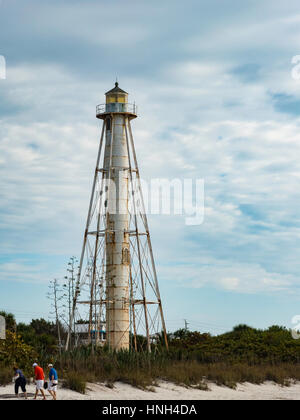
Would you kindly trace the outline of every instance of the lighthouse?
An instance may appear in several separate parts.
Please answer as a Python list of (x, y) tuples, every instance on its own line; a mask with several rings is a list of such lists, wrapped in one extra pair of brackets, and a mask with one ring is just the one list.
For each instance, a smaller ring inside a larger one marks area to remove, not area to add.
[[(113, 351), (132, 349), (138, 351), (140, 346), (150, 353), (156, 344), (163, 341), (168, 347), (166, 330), (146, 211), (143, 198), (139, 170), (131, 125), (131, 121), (137, 117), (137, 106), (128, 102), (128, 93), (120, 88), (117, 81), (114, 88), (105, 93), (105, 103), (96, 107), (96, 117), (102, 121), (102, 127), (94, 177), (77, 279), (73, 300), (72, 319), (80, 319), (81, 325), (86, 318), (88, 342), (97, 345), (104, 345), (99, 338), (103, 336), (102, 326), (105, 325), (105, 344)], [(74, 343), (79, 342), (74, 330)], [(70, 333), (66, 345), (67, 349), (70, 341)], [(145, 338), (138, 342), (137, 336)]]
[(129, 195), (129, 154), (126, 137), (126, 127), (129, 121), (136, 117), (135, 108), (128, 104), (128, 93), (121, 89), (116, 81), (114, 88), (106, 93), (106, 100), (105, 109), (97, 108), (97, 118), (103, 119), (106, 126), (106, 135), (104, 159), (104, 169), (107, 192), (106, 213), (107, 217), (106, 224), (107, 231), (106, 240), (106, 326), (107, 342), (110, 347), (117, 350), (122, 349), (129, 349), (129, 328), (130, 324), (129, 313), (129, 266), (130, 262), (129, 253), (129, 211), (128, 207)]

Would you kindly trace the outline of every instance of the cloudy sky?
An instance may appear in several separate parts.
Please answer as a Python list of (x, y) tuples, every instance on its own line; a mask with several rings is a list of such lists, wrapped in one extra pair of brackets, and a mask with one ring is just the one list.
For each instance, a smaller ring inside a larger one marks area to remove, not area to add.
[(79, 256), (90, 193), (101, 124), (95, 118), (95, 105), (104, 102), (104, 92), (112, 88), (117, 76), (121, 86), (139, 106), (139, 118), (132, 123), (142, 178), (180, 178), (205, 179), (205, 219), (201, 226), (186, 226), (184, 216), (150, 216), (150, 226), (168, 329), (183, 327), (183, 319), (188, 319), (190, 328), (220, 333), (239, 323), (262, 327), (277, 324), (291, 326), (291, 318), (300, 313), (299, 273), (300, 269), (300, 82), (294, 57), (300, 54), (300, 8), (297, 0), (188, 0), (184, 2), (177, 0), (2, 0), (0, 4), (0, 53), (6, 60), (6, 79), (0, 81), (0, 307), (15, 312), (18, 319), (27, 321), (32, 317), (49, 316), (49, 304), (45, 296), (49, 280), (64, 277), (69, 256)]

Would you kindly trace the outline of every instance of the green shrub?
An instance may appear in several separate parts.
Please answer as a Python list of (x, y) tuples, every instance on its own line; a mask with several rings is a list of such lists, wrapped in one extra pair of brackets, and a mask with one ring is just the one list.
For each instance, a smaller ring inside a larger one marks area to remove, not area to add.
[(24, 343), (20, 336), (17, 334), (6, 330), (6, 340), (0, 340), (0, 363), (5, 366), (12, 366), (16, 363), (23, 370), (25, 374), (30, 374), (32, 371), (32, 362), (37, 360), (37, 354), (35, 350), (30, 346)]
[(13, 373), (12, 369), (6, 366), (2, 365), (0, 365), (0, 385), (6, 385), (12, 382)]

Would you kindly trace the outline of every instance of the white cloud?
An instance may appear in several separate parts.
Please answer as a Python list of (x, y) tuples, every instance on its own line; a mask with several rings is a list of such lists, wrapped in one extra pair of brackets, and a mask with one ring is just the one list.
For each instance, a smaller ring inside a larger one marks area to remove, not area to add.
[(240, 285), (240, 281), (238, 278), (230, 277), (232, 278), (225, 277), (227, 278), (223, 278), (220, 280), (220, 284), (224, 286), (225, 289), (230, 290), (237, 290), (239, 285)]

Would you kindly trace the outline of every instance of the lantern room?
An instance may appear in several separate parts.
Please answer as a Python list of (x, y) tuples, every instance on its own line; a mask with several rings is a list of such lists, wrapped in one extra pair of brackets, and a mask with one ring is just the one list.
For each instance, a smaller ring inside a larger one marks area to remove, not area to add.
[(137, 114), (137, 107), (134, 102), (134, 104), (128, 104), (128, 93), (123, 90), (119, 87), (118, 82), (116, 82), (115, 87), (106, 93), (106, 103), (96, 106), (96, 117), (100, 119), (105, 119), (108, 114), (117, 113), (128, 114), (129, 119), (136, 118)]
[(118, 82), (116, 82), (114, 88), (107, 92), (106, 93), (106, 112), (126, 112), (127, 110), (128, 97), (128, 93), (123, 90), (119, 87)]

